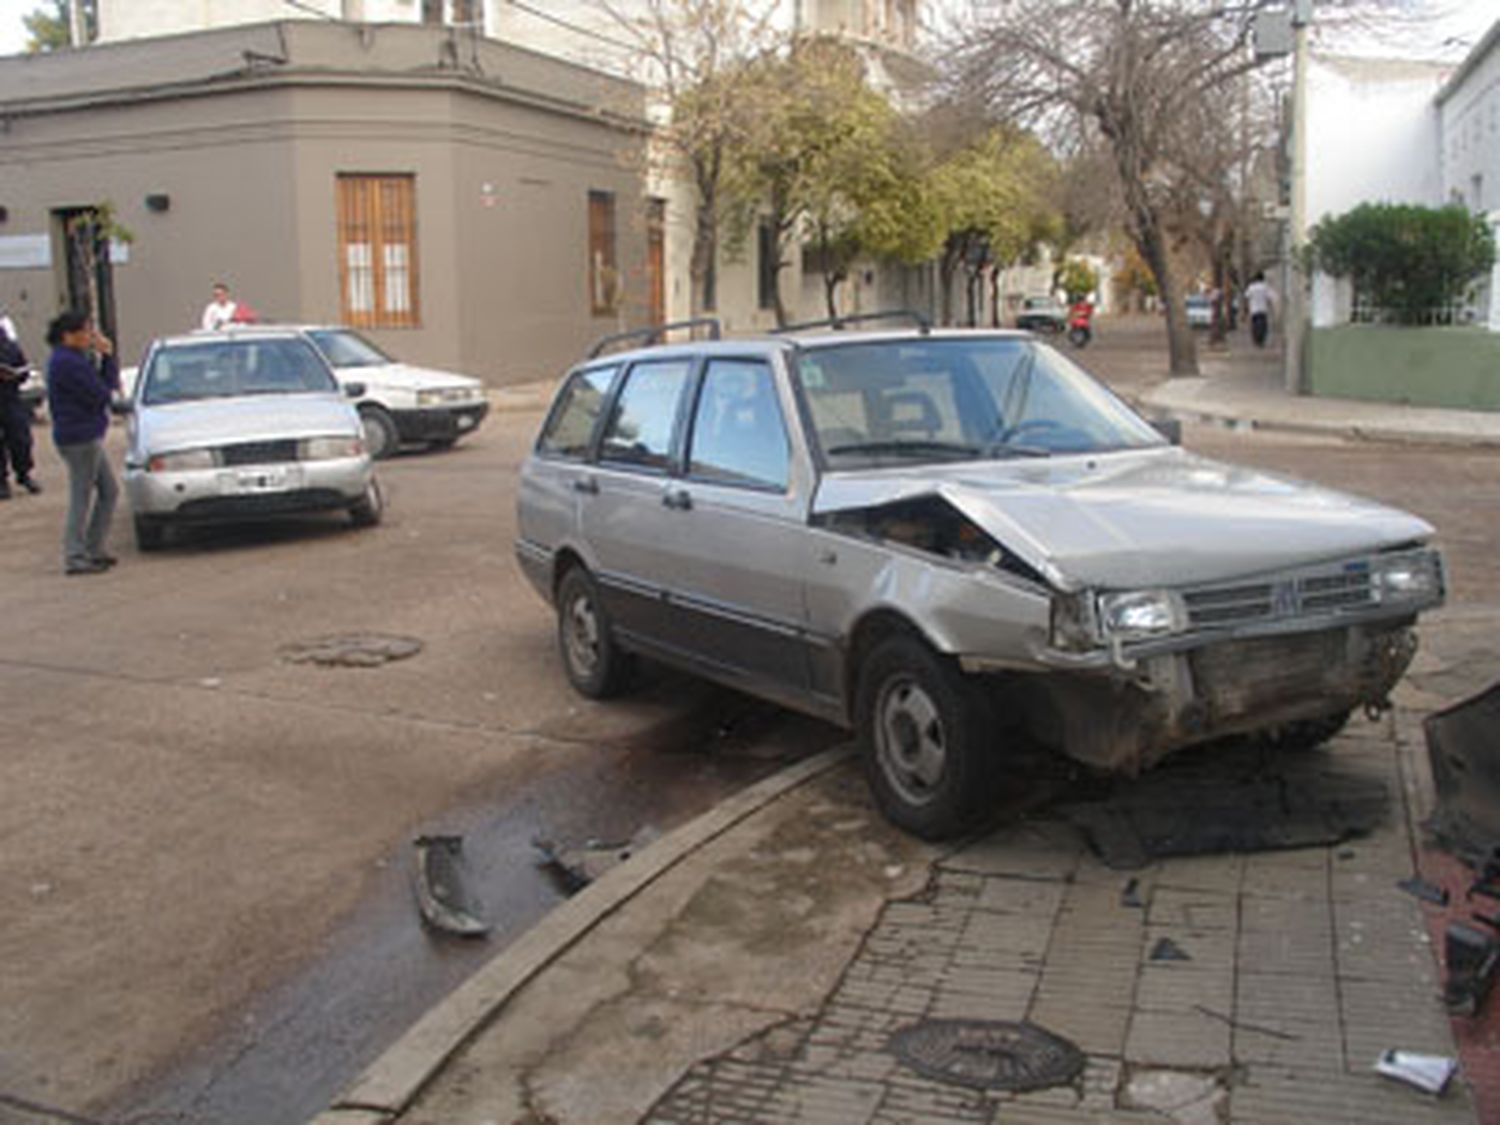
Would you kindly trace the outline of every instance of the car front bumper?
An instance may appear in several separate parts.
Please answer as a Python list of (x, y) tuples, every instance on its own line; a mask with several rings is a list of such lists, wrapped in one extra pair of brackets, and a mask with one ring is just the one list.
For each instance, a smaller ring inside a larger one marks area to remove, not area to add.
[(369, 459), (365, 457), (168, 472), (150, 472), (135, 467), (125, 470), (125, 487), (135, 516), (162, 522), (215, 522), (262, 518), (346, 508), (364, 497), (374, 471)]
[(454, 440), (478, 429), (490, 409), (487, 401), (462, 406), (442, 407), (393, 411), (392, 415), (401, 441), (413, 443)]

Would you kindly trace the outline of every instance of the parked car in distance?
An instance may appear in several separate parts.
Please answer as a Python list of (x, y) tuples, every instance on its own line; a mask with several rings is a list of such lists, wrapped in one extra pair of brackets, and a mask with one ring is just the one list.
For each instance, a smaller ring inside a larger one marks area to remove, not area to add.
[(1187, 322), (1191, 328), (1211, 328), (1213, 321), (1213, 300), (1207, 295), (1198, 294), (1185, 297), (1184, 303)]
[(1055, 334), (1063, 331), (1067, 322), (1067, 311), (1056, 298), (1049, 296), (1034, 296), (1025, 298), (1021, 310), (1016, 317), (1016, 328), (1024, 330)]
[(187, 524), (255, 521), (312, 512), (346, 511), (356, 527), (379, 523), (384, 502), (364, 442), (361, 421), (350, 401), (364, 389), (356, 385), (341, 387), (319, 352), (297, 331), (259, 327), (192, 334), (153, 341), (139, 370), (127, 408), (129, 416), (124, 478), (138, 546), (145, 551), (161, 548), (170, 527)]
[(653, 347), (588, 359), (567, 375), (520, 472), (518, 560), (533, 585), (555, 608), (562, 665), (576, 690), (599, 699), (625, 687), (634, 655), (645, 655), (855, 729), (878, 804), (897, 825), (933, 839), (964, 830), (991, 807), (1011, 749), (1042, 744), (1095, 767), (1134, 772), (1183, 747), (1242, 732), (1309, 747), (1335, 734), (1356, 709), (1380, 709), (1413, 656), (1417, 615), (1444, 600), (1444, 569), (1428, 523), (1398, 510), (1273, 474), (1204, 459), (1176, 446), (1068, 358), (1021, 332), (927, 331), (843, 331)]
[(356, 405), (364, 425), (366, 443), (372, 457), (379, 460), (396, 452), (403, 444), (445, 448), (478, 429), (489, 409), (482, 382), (470, 376), (409, 365), (398, 361), (353, 329), (337, 326), (302, 326), (298, 328), (329, 362), (342, 385), (357, 382), (365, 388)]

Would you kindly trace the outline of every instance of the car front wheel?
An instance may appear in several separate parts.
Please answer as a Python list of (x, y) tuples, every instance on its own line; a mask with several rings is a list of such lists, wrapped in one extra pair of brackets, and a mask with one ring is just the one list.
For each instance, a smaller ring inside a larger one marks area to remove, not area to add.
[(399, 433), (395, 421), (387, 411), (377, 406), (362, 406), (359, 411), (366, 448), (373, 460), (380, 460), (391, 456), (398, 450), (400, 443)]
[(989, 709), (977, 686), (952, 664), (915, 637), (899, 635), (882, 642), (871, 654), (860, 672), (856, 708), (862, 754), (872, 791), (881, 810), (894, 824), (924, 839), (937, 840), (957, 835), (972, 827), (992, 806), (998, 787), (997, 747), (990, 744)]
[(625, 688), (631, 669), (631, 657), (617, 646), (595, 582), (582, 566), (575, 566), (566, 573), (559, 584), (556, 599), (559, 648), (566, 673), (571, 684), (580, 694), (593, 699), (605, 699), (619, 694)]
[(372, 478), (369, 482), (363, 496), (348, 509), (351, 524), (359, 529), (378, 525), (383, 517), (384, 505), (383, 494), (376, 480)]

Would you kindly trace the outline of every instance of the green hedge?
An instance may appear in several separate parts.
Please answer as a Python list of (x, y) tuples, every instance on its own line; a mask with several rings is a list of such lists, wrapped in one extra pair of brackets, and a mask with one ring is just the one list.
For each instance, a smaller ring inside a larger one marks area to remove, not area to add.
[(1310, 329), (1307, 354), (1308, 383), (1313, 395), (1450, 408), (1500, 411), (1500, 334), (1477, 328), (1435, 328), (1352, 325)]

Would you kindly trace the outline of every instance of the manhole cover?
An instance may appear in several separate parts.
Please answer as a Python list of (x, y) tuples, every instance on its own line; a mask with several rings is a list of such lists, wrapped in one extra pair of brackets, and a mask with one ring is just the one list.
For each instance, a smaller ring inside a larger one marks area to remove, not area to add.
[(373, 667), (410, 657), (421, 651), (423, 643), (413, 638), (369, 633), (330, 636), (286, 645), (280, 651), (283, 658), (291, 663), (312, 663), (324, 666)]
[(968, 1087), (1022, 1092), (1069, 1084), (1081, 1073), (1086, 1059), (1080, 1050), (1068, 1041), (1030, 1023), (970, 1020), (926, 1020), (899, 1030), (891, 1036), (890, 1050), (905, 1063), (925, 1077)]

